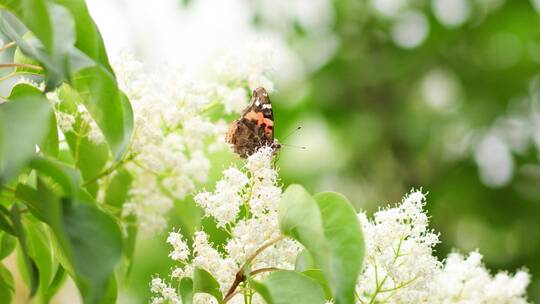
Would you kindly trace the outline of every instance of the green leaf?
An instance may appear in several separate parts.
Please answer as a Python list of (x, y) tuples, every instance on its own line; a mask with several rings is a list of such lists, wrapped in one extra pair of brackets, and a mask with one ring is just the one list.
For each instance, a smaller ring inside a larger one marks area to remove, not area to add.
[[(13, 57), (13, 62), (19, 64), (26, 64), (31, 65), (40, 66), (39, 62), (33, 58), (25, 55), (20, 48), (21, 47), (17, 47), (15, 50)], [(38, 70), (33, 68), (25, 67), (16, 67), (14, 72), (20, 72), (29, 73), (33, 74), (40, 75), (44, 74), (43, 70)], [(27, 34), (22, 37), (25, 39), (33, 39), (31, 38), (27, 38)], [(33, 35), (28, 35), (28, 37), (33, 37)], [(32, 33), (27, 33), (30, 34)]]
[(324, 293), (320, 285), (306, 275), (292, 271), (281, 270), (273, 272), (269, 275), (261, 282), (251, 281), (251, 283), (254, 288), (264, 299), (269, 304), (288, 304), (292, 303), (299, 304), (321, 304), (325, 303)]
[(6, 303), (11, 303), (13, 295), (15, 291), (14, 287), (13, 278), (11, 274), (7, 268), (0, 263), (0, 299)]
[(60, 265), (58, 265), (56, 272), (48, 288), (47, 289), (46, 298), (50, 299), (59, 291), (63, 284), (65, 280), (66, 276), (66, 272), (64, 268)]
[(41, 303), (49, 303), (48, 292), (49, 286), (53, 278), (55, 266), (53, 262), (52, 249), (49, 239), (49, 236), (43, 224), (29, 218), (31, 217), (25, 217), (24, 226), (26, 231), (28, 248), (28, 253), (29, 255), (35, 263), (39, 271), (39, 284), (36, 298)]
[(322, 215), (325, 237), (330, 245), (330, 249), (332, 268), (332, 275), (330, 281), (334, 291), (334, 303), (354, 303), (354, 293), (357, 280), (361, 270), (364, 257), (364, 240), (361, 227), (355, 211), (350, 203), (343, 195), (333, 192), (324, 192), (314, 196)]
[(79, 179), (74, 170), (60, 163), (43, 158), (37, 158), (38, 163), (33, 163), (33, 167), (41, 174), (46, 174), (62, 187), (63, 192), (71, 194), (71, 198), (65, 198), (61, 201), (47, 185), (38, 178), (37, 190), (30, 191), (28, 186), (19, 186), (16, 193), (29, 202), (29, 208), (34, 214), (34, 211), (49, 224), (62, 250), (61, 254), (65, 254), (70, 264), (63, 266), (67, 269), (72, 269), (75, 282), (79, 288), (85, 303), (99, 303), (112, 297), (110, 281), (114, 275), (114, 269), (120, 260), (122, 251), (122, 239), (120, 230), (115, 220), (111, 217), (98, 209), (90, 196), (76, 187)]
[(76, 42), (75, 46), (91, 59), (107, 69), (108, 71), (112, 72), (107, 56), (105, 47), (101, 36), (97, 27), (91, 17), (88, 10), (85, 1), (81, 0), (55, 0), (55, 2), (67, 8), (71, 13), (76, 21), (75, 25), (76, 33)]
[[(325, 299), (330, 300), (333, 298), (332, 295), (332, 291), (323, 273), (318, 269), (309, 269), (301, 272), (303, 274), (309, 277), (319, 284), (322, 288), (324, 292)], [(353, 303), (355, 302), (350, 302)]]
[(111, 205), (120, 208), (126, 201), (128, 197), (128, 193), (132, 182), (132, 177), (130, 173), (126, 170), (122, 169), (117, 171), (117, 172), (111, 180), (106, 191), (104, 200), (105, 204)]
[(20, 247), (24, 265), (27, 272), (26, 274), (30, 285), (30, 296), (33, 297), (37, 291), (39, 284), (39, 271), (35, 262), (30, 256), (26, 237), (21, 221), (19, 208), (18, 208), (17, 204), (13, 204), (11, 211), (11, 219), (13, 223), (14, 230), (19, 240)]
[(21, 19), (22, 22), (34, 33), (47, 49), (53, 49), (53, 30), (52, 25), (47, 8), (47, 4), (45, 0), (0, 0), (0, 6), (1, 6), (10, 10)]
[(104, 68), (99, 66), (92, 66), (78, 71), (73, 78), (73, 87), (79, 92), (86, 107), (103, 133), (116, 160), (120, 159), (127, 149), (133, 129), (133, 114), (129, 102), (123, 93), (119, 91), (113, 74)]
[[(46, 76), (47, 90), (54, 88), (60, 84), (64, 79), (69, 79), (71, 74), (71, 64), (75, 41), (75, 24), (72, 16), (68, 10), (64, 7), (47, 1), (39, 0), (19, 0), (7, 1), (3, 0), (2, 4), (20, 19), (35, 36), (36, 40), (25, 40), (23, 35), (21, 35), (14, 30), (13, 21), (8, 18), (3, 18), (0, 28), (8, 37), (17, 42), (17, 44), (24, 53), (40, 62), (45, 67)], [(25, 10), (33, 10), (33, 4), (40, 8), (35, 11), (39, 11), (39, 16), (29, 16)], [(25, 7), (21, 10), (17, 9), (21, 4)], [(43, 31), (39, 25), (48, 30)]]
[(206, 293), (211, 295), (220, 303), (223, 298), (220, 288), (219, 284), (215, 278), (211, 274), (205, 270), (198, 267), (194, 269), (193, 282), (193, 293)]
[(16, 245), (16, 238), (7, 233), (0, 232), (0, 260), (4, 259), (5, 258), (15, 249)]
[(130, 216), (125, 219), (125, 223), (127, 232), (127, 237), (124, 238), (123, 249), (124, 255), (126, 259), (127, 267), (125, 274), (126, 277), (130, 277), (129, 276), (133, 267), (134, 258), (136, 242), (138, 233), (138, 228), (136, 219), (134, 216)]
[(79, 186), (81, 178), (78, 171), (60, 162), (53, 159), (41, 157), (37, 157), (30, 163), (30, 167), (50, 177), (61, 186), (63, 190), (65, 195), (71, 197), (77, 197), (79, 190)]
[[(109, 159), (109, 150), (106, 143), (95, 143), (89, 140), (88, 137), (81, 137), (80, 134), (88, 131), (88, 125), (81, 118), (77, 116), (77, 106), (83, 104), (82, 98), (78, 92), (65, 83), (58, 91), (58, 95), (61, 102), (59, 106), (60, 111), (76, 116), (75, 122), (73, 125), (73, 131), (64, 132), (66, 140), (72, 153), (75, 162), (75, 166), (80, 169), (82, 176), (85, 181), (95, 177), (103, 170)], [(97, 181), (87, 185), (86, 188), (94, 197), (98, 189)]]
[(181, 279), (179, 287), (180, 296), (182, 301), (182, 304), (192, 304), (193, 300), (193, 281), (190, 277), (185, 277)]
[(100, 303), (104, 298), (109, 296), (107, 292), (109, 282), (114, 274), (114, 269), (120, 260), (122, 251), (122, 239), (120, 230), (115, 220), (92, 205), (84, 203), (73, 204), (75, 203), (65, 201), (63, 205), (63, 215), (64, 229), (72, 249), (73, 262), (75, 271), (77, 275), (76, 280), (78, 286), (82, 294), (85, 303)]
[(0, 184), (5, 184), (18, 174), (25, 165), (29, 161), (36, 155), (36, 146), (42, 143), (48, 133), (52, 114), (52, 110), (49, 104), (40, 91), (26, 84), (20, 84), (14, 87), (14, 91), (8, 102), (0, 105), (0, 130), (3, 134), (0, 137), (1, 142), (0, 146)]
[[(0, 212), (0, 229), (12, 235), (15, 235), (15, 233), (9, 220), (9, 215), (7, 215), (2, 212)], [(4, 207), (0, 205), (0, 209), (2, 207)]]
[(316, 268), (316, 264), (314, 259), (310, 252), (308, 250), (304, 249), (297, 255), (297, 257), (295, 263), (295, 271), (301, 272), (309, 269), (313, 269)]
[(59, 140), (58, 133), (56, 115), (51, 115), (49, 122), (49, 130), (43, 142), (39, 145), (42, 153), (48, 156), (57, 157), (59, 152)]
[(280, 228), (283, 234), (291, 237), (300, 242), (311, 254), (317, 265), (323, 272), (328, 277), (332, 274), (331, 265), (330, 247), (325, 237), (321, 215), (319, 208), (316, 202), (308, 192), (301, 185), (291, 185), (284, 192), (279, 208), (279, 220)]

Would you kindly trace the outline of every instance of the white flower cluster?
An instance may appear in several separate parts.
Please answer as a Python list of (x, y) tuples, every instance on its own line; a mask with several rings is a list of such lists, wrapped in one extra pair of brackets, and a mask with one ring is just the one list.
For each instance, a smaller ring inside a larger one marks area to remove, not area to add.
[(196, 184), (206, 182), (210, 163), (207, 157), (208, 153), (225, 147), (224, 138), (227, 126), (223, 120), (213, 121), (206, 114), (222, 105), (226, 113), (239, 113), (247, 104), (247, 92), (240, 86), (232, 87), (210, 82), (195, 82), (187, 76), (169, 67), (157, 75), (144, 71), (143, 66), (127, 54), (121, 54), (114, 67), (120, 87), (128, 95), (133, 108), (135, 123), (135, 131), (130, 149), (133, 159), (126, 166), (134, 178), (130, 193), (130, 201), (124, 204), (123, 216), (135, 215), (142, 230), (150, 233), (162, 230), (166, 227), (165, 215), (172, 207), (175, 200), (180, 200), (195, 191)]
[(366, 242), (366, 254), (363, 271), (359, 278), (357, 289), (358, 303), (504, 303), (527, 303), (525, 299), (526, 289), (529, 282), (529, 274), (520, 270), (513, 276), (501, 272), (492, 277), (481, 262), (482, 256), (477, 252), (473, 252), (466, 258), (457, 253), (451, 253), (443, 263), (433, 256), (433, 248), (439, 241), (438, 235), (428, 228), (428, 218), (423, 208), (425, 204), (425, 196), (419, 191), (413, 191), (396, 207), (380, 210), (374, 214), (373, 220), (369, 220), (363, 212), (359, 214)]
[[(465, 257), (458, 253), (451, 253), (443, 263), (433, 255), (433, 247), (439, 243), (439, 235), (429, 228), (429, 219), (424, 209), (426, 196), (420, 191), (412, 191), (396, 206), (380, 210), (370, 220), (364, 212), (358, 214), (365, 238), (366, 250), (364, 266), (356, 287), (356, 303), (435, 303), (526, 304), (526, 288), (529, 283), (529, 274), (525, 271), (518, 271), (514, 276), (502, 271), (492, 276), (482, 263), (482, 256), (476, 251)], [(215, 192), (202, 192), (195, 197), (195, 201), (203, 208), (206, 216), (215, 219), (217, 226), (229, 233), (230, 237), (223, 245), (217, 246), (209, 241), (209, 235), (203, 231), (195, 232), (191, 249), (178, 231), (170, 232), (167, 241), (173, 248), (168, 257), (181, 264), (170, 273), (173, 280), (192, 276), (195, 267), (203, 268), (214, 276), (225, 294), (232, 283), (238, 270), (250, 256), (270, 240), (276, 239), (280, 235), (277, 214), (277, 209), (282, 190), (277, 186), (277, 173), (272, 167), (272, 148), (263, 148), (249, 157), (243, 169), (229, 168), (223, 172), (223, 179), (217, 182)], [(289, 239), (284, 239), (263, 250), (250, 265), (251, 270), (270, 268), (292, 269), (295, 259), (301, 248), (299, 244)], [(154, 294), (154, 303), (158, 303), (174, 292), (167, 289), (168, 285), (155, 277), (151, 287)], [(195, 297), (195, 303), (216, 303), (210, 296), (200, 294)], [(238, 295), (231, 299), (230, 303), (242, 303), (243, 297)], [(259, 296), (254, 296), (251, 303), (264, 303)], [(241, 285), (238, 290), (242, 293), (246, 292)], [(160, 283), (155, 287), (154, 281)]]
[(153, 298), (151, 304), (181, 304), (182, 302), (177, 294), (175, 289), (161, 279), (157, 277), (152, 279), (151, 284), (151, 292), (161, 295)]
[[(92, 143), (99, 144), (104, 142), (105, 138), (102, 133), (97, 124), (83, 104), (78, 104), (76, 110), (69, 112), (60, 108), (61, 101), (58, 95), (58, 91), (52, 91), (45, 94), (54, 112), (61, 141), (64, 137), (64, 133), (71, 132), (80, 137), (87, 137)], [(25, 84), (33, 86), (43, 92), (45, 88), (45, 83), (43, 82), (37, 83), (29, 79), (23, 77), (18, 79), (17, 84)], [(78, 118), (81, 122), (77, 130), (73, 129)]]
[[(167, 241), (174, 248), (168, 256), (182, 265), (172, 271), (171, 277), (176, 280), (186, 276), (192, 276), (194, 267), (202, 268), (211, 273), (219, 283), (224, 295), (232, 283), (236, 273), (249, 257), (270, 240), (278, 239), (280, 235), (277, 214), (277, 209), (281, 196), (281, 189), (278, 185), (277, 173), (272, 167), (272, 159), (273, 149), (266, 147), (249, 157), (243, 170), (231, 168), (225, 170), (223, 179), (217, 182), (215, 192), (203, 192), (195, 196), (195, 200), (204, 210), (206, 216), (214, 218), (218, 226), (231, 235), (223, 247), (219, 248), (209, 241), (209, 235), (202, 230), (195, 233), (191, 250), (178, 232), (171, 232)], [(301, 249), (299, 244), (292, 240), (284, 239), (272, 245), (257, 255), (250, 265), (250, 269), (254, 270), (272, 267), (284, 269), (293, 269), (296, 256)], [(212, 303), (208, 296), (195, 296), (195, 303)], [(231, 299), (230, 303), (243, 303), (243, 296), (239, 295)], [(265, 303), (258, 297), (253, 297), (253, 303)], [(156, 298), (166, 297), (157, 288)]]

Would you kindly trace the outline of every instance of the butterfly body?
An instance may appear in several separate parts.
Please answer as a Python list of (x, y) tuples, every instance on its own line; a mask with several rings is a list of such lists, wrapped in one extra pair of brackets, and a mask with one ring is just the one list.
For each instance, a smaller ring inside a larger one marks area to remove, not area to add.
[(260, 87), (253, 91), (253, 95), (248, 106), (242, 113), (240, 118), (231, 124), (227, 133), (226, 141), (233, 146), (234, 150), (240, 157), (245, 158), (254, 153), (260, 148), (264, 146), (269, 146), (277, 150), (281, 146), (274, 141), (274, 121), (272, 107), (268, 94), (264, 88)]

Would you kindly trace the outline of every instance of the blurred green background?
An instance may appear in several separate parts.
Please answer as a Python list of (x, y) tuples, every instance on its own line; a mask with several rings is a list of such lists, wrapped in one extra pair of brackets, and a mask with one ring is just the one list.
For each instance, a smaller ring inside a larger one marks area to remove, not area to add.
[[(342, 192), (360, 209), (373, 213), (381, 206), (397, 202), (412, 188), (422, 188), (428, 195), (428, 207), (433, 228), (441, 234), (442, 244), (437, 246), (437, 254), (442, 259), (452, 250), (468, 251), (480, 249), (488, 268), (514, 270), (526, 266), (534, 278), (529, 290), (530, 300), (540, 302), (540, 4), (538, 0), (382, 0), (362, 1), (337, 0), (332, 1), (241, 1), (248, 9), (251, 25), (257, 30), (278, 33), (306, 64), (302, 79), (280, 85), (273, 97), (277, 137), (283, 138), (298, 126), (304, 127), (284, 140), (292, 146), (306, 146), (305, 150), (292, 147), (283, 147), (278, 163), (283, 184), (301, 183), (313, 192), (331, 190)], [(167, 274), (172, 266), (167, 256), (168, 250), (165, 233), (150, 239), (141, 239), (137, 249), (132, 278), (122, 299), (126, 303), (146, 302), (149, 297), (148, 282), (154, 273)], [(171, 226), (192, 232), (199, 223), (193, 201), (178, 202), (171, 217)], [(233, 160), (228, 153), (215, 155), (209, 187), (214, 184), (224, 166)], [(197, 0), (179, 2), (176, 9), (187, 13), (197, 10)]]

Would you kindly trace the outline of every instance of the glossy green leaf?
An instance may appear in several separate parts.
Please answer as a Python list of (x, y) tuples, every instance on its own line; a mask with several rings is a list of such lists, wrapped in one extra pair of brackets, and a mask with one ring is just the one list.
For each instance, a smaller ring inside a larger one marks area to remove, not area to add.
[(19, 241), (20, 246), (21, 250), (21, 254), (26, 271), (25, 275), (27, 276), (30, 287), (30, 296), (33, 297), (38, 290), (39, 282), (39, 271), (37, 266), (34, 260), (30, 256), (25, 232), (21, 222), (20, 211), (16, 203), (11, 207), (11, 219), (13, 223), (14, 230)]
[(127, 149), (133, 129), (133, 114), (129, 102), (123, 93), (119, 91), (113, 74), (108, 71), (104, 68), (99, 66), (93, 66), (78, 71), (73, 78), (73, 88), (79, 92), (86, 107), (103, 133), (107, 141), (115, 159), (119, 160), (124, 154)]
[(62, 264), (67, 269), (72, 269), (74, 279), (80, 290), (85, 303), (99, 303), (112, 297), (109, 284), (114, 274), (114, 269), (120, 260), (122, 251), (122, 241), (120, 229), (114, 219), (97, 208), (89, 195), (73, 187), (77, 185), (78, 177), (70, 168), (60, 163), (41, 158), (35, 168), (40, 173), (48, 176), (61, 186), (64, 193), (76, 194), (77, 199), (60, 199), (38, 178), (37, 189), (32, 192), (29, 186), (18, 186), (17, 192), (28, 204), (30, 210), (40, 215), (51, 228), (61, 249), (61, 254), (65, 255), (64, 260), (70, 261), (68, 265)]
[[(62, 6), (43, 0), (15, 0), (13, 1), (4, 1), (3, 5), (14, 14), (24, 23), (33, 34), (36, 39), (30, 40), (26, 40), (23, 35), (14, 30), (13, 23), (9, 18), (3, 18), (0, 28), (10, 39), (15, 40), (24, 54), (39, 61), (45, 68), (47, 90), (57, 87), (64, 79), (69, 79), (71, 74), (71, 59), (74, 48), (75, 40), (75, 27), (73, 18), (69, 10)], [(37, 16), (28, 16), (26, 9), (32, 10), (32, 5), (39, 7)], [(46, 32), (37, 26), (35, 20), (38, 20), (47, 30)], [(25, 6), (21, 11), (17, 7), (21, 5)]]
[(139, 230), (135, 216), (128, 216), (125, 220), (124, 224), (128, 227), (126, 228), (127, 232), (127, 236), (123, 239), (123, 250), (127, 265), (125, 275), (126, 277), (130, 277), (129, 276), (133, 267), (134, 258), (135, 250), (136, 243)]
[(181, 279), (179, 287), (180, 296), (182, 301), (182, 304), (192, 304), (193, 302), (193, 281), (190, 277), (185, 277)]
[(330, 247), (325, 237), (321, 215), (319, 208), (316, 202), (308, 192), (301, 185), (291, 185), (284, 191), (279, 208), (279, 220), (280, 228), (283, 234), (291, 237), (300, 242), (312, 255), (317, 265), (317, 268), (321, 269), (327, 276), (331, 276), (331, 264)]
[(15, 249), (16, 245), (16, 238), (9, 234), (4, 232), (0, 232), (0, 260), (1, 260), (7, 257)]
[(11, 274), (7, 268), (1, 263), (0, 264), (0, 299), (2, 299), (3, 303), (11, 303), (13, 297), (14, 291), (15, 293), (13, 278)]
[(312, 269), (316, 268), (316, 264), (314, 259), (310, 252), (308, 250), (304, 249), (297, 255), (297, 257), (295, 263), (295, 270), (301, 272), (305, 270)]
[(53, 278), (47, 289), (46, 298), (50, 299), (59, 291), (63, 284), (65, 280), (66, 276), (66, 272), (64, 268), (60, 265), (58, 265), (57, 269)]
[(360, 274), (364, 257), (364, 240), (361, 227), (355, 211), (350, 203), (343, 195), (333, 192), (324, 192), (314, 196), (321, 212), (325, 236), (330, 246), (332, 270), (332, 275), (329, 279), (334, 292), (334, 303), (351, 303), (354, 301), (354, 293), (358, 275)]
[(115, 267), (120, 261), (122, 250), (122, 239), (120, 230), (115, 220), (92, 205), (84, 203), (80, 203), (76, 204), (68, 202), (64, 202), (63, 207), (63, 217), (64, 229), (72, 249), (73, 263), (75, 271), (77, 275), (76, 282), (82, 294), (85, 303), (100, 303), (104, 297), (108, 296), (107, 291), (109, 282), (114, 274)]
[(53, 32), (52, 23), (48, 12), (46, 0), (0, 0), (0, 6), (9, 10), (20, 18), (21, 21), (34, 33), (47, 49), (53, 49)]
[[(89, 140), (87, 136), (81, 138), (80, 134), (88, 133), (89, 127), (80, 117), (77, 117), (73, 125), (73, 131), (64, 132), (66, 140), (73, 156), (75, 166), (80, 169), (83, 179), (86, 181), (93, 178), (103, 171), (109, 159), (109, 150), (106, 143), (95, 143)], [(84, 103), (81, 97), (73, 88), (65, 84), (58, 90), (58, 95), (61, 102), (59, 106), (60, 111), (76, 116), (77, 111), (77, 106)], [(94, 197), (98, 189), (97, 181), (86, 184), (86, 188)]]
[(35, 262), (36, 266), (39, 271), (39, 284), (36, 296), (36, 300), (42, 303), (48, 303), (50, 299), (48, 298), (49, 294), (48, 292), (49, 286), (52, 281), (55, 270), (54, 259), (52, 255), (52, 249), (49, 240), (49, 236), (43, 224), (29, 218), (25, 218), (24, 225), (26, 231), (28, 247), (28, 253), (31, 258)]
[(87, 7), (85, 1), (81, 0), (55, 0), (55, 2), (67, 8), (71, 13), (76, 21), (75, 25), (76, 33), (76, 42), (75, 46), (94, 61), (104, 67), (111, 72), (112, 72), (107, 56), (105, 47), (101, 36), (98, 29), (90, 15)]
[[(1, 230), (12, 235), (15, 235), (15, 233), (9, 219), (9, 215), (2, 212), (0, 212), (0, 230)], [(0, 207), (4, 207), (2, 206), (0, 206)]]
[(254, 288), (264, 299), (269, 304), (288, 304), (292, 303), (299, 304), (321, 304), (325, 303), (324, 293), (320, 285), (309, 277), (300, 273), (292, 271), (286, 271), (282, 270), (273, 272), (260, 282), (255, 281), (251, 281), (251, 283)]
[(193, 282), (193, 293), (206, 293), (212, 295), (219, 303), (222, 301), (223, 297), (221, 292), (219, 283), (217, 281), (210, 273), (203, 269), (198, 267), (194, 269)]
[(303, 274), (309, 277), (319, 284), (322, 288), (324, 292), (324, 295), (326, 300), (330, 300), (333, 298), (332, 293), (332, 291), (323, 273), (318, 269), (309, 269), (302, 271), (302, 275)]
[(37, 157), (30, 162), (30, 167), (50, 177), (61, 186), (66, 196), (76, 197), (79, 191), (79, 187), (81, 179), (80, 175), (78, 171), (54, 159), (47, 158), (41, 157)]
[(6, 183), (18, 174), (25, 165), (29, 161), (36, 155), (36, 146), (42, 143), (48, 133), (52, 111), (50, 105), (40, 92), (28, 85), (20, 84), (13, 89), (17, 93), (6, 103), (0, 105), (0, 130), (3, 134), (0, 137), (1, 142), (0, 147), (0, 184)]
[[(20, 48), (21, 47), (17, 47), (15, 50), (13, 57), (13, 62), (19, 64), (24, 64), (31, 65), (40, 66), (40, 63), (36, 60), (35, 59), (24, 54)], [(43, 70), (38, 70), (33, 68), (27, 67), (16, 67), (14, 72), (23, 72), (27, 74), (31, 74), (40, 75), (44, 74)], [(22, 38), (29, 39), (33, 39), (31, 38), (27, 38), (26, 35)], [(27, 36), (30, 37), (30, 35)]]
[(126, 170), (121, 169), (117, 171), (117, 172), (111, 180), (108, 186), (106, 191), (104, 200), (105, 204), (111, 205), (120, 208), (126, 201), (128, 197), (128, 193), (132, 182), (132, 177), (130, 173)]
[(59, 152), (59, 140), (58, 133), (56, 116), (51, 114), (49, 122), (49, 127), (48, 132), (43, 141), (39, 146), (41, 152), (45, 155), (53, 157), (57, 157)]

